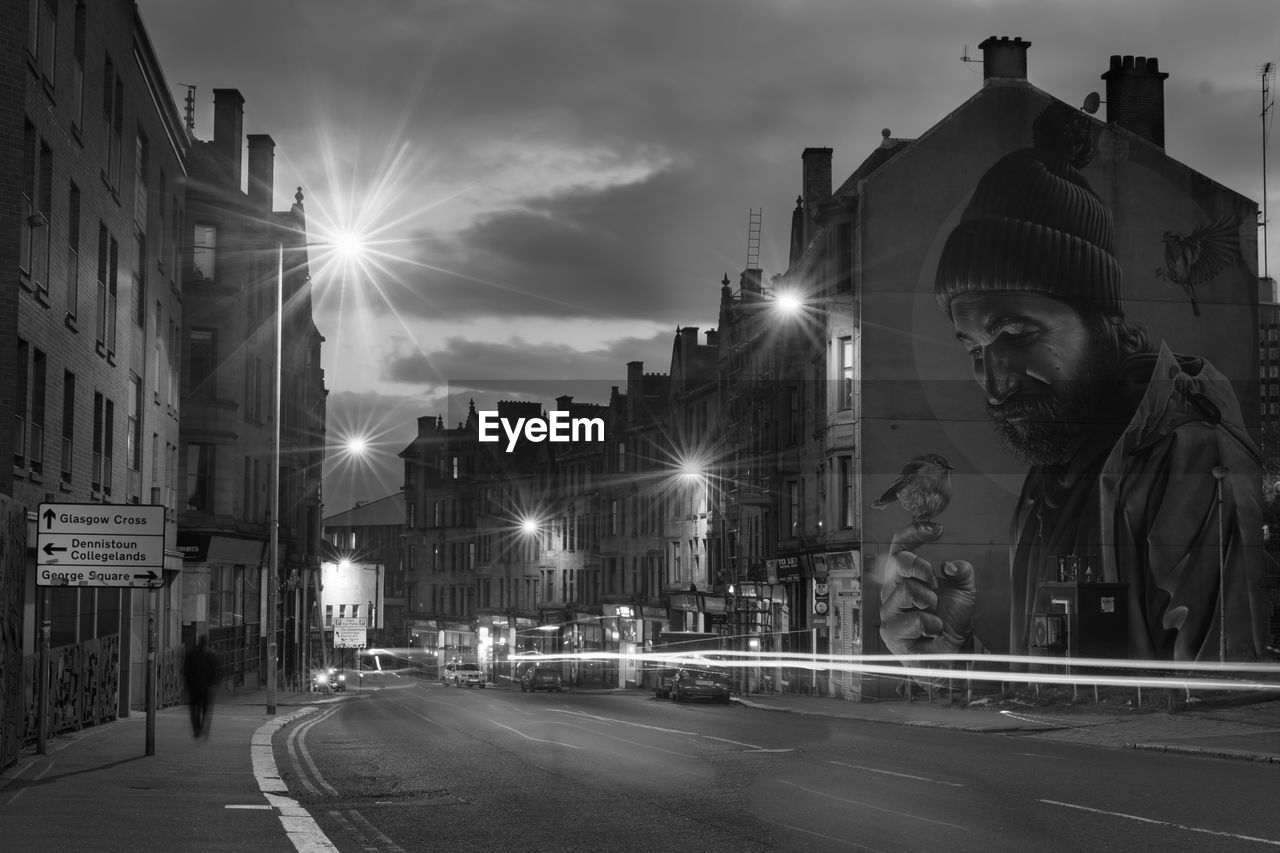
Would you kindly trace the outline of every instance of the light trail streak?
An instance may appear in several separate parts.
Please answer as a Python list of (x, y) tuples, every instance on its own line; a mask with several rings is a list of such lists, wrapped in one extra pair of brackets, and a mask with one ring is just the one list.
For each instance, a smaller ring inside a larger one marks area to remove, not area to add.
[[(536, 659), (547, 661), (629, 662), (649, 669), (695, 665), (728, 669), (787, 668), (811, 671), (835, 671), (900, 678), (994, 682), (1088, 685), (1161, 689), (1280, 692), (1280, 664), (1264, 662), (1223, 663), (1090, 658), (1036, 657), (1009, 655), (878, 655), (780, 654), (731, 650), (677, 653), (661, 652), (630, 654), (599, 651), (540, 655)], [(974, 669), (949, 668), (943, 664), (983, 665)], [(1020, 671), (1016, 667), (1054, 669), (1063, 671)], [(1004, 664), (1010, 669), (994, 668)]]

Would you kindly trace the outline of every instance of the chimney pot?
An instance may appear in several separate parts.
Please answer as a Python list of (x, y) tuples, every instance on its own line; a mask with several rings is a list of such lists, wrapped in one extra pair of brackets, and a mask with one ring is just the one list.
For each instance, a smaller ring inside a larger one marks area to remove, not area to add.
[(1114, 56), (1110, 58), (1109, 70), (1101, 76), (1106, 83), (1107, 120), (1134, 133), (1163, 148), (1164, 144), (1164, 115), (1163, 82), (1169, 75), (1160, 71), (1157, 57)]
[(1027, 76), (1027, 49), (1031, 46), (1030, 42), (1025, 41), (1019, 36), (1011, 38), (991, 36), (978, 45), (983, 52), (984, 80), (995, 78), (1025, 80)]

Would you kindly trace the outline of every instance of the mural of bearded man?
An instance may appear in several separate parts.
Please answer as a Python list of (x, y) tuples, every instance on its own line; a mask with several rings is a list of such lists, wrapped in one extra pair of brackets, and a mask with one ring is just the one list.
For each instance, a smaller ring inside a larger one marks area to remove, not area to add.
[[(1080, 171), (1092, 155), (1087, 119), (1057, 103), (1036, 120), (1033, 146), (1003, 157), (984, 174), (940, 256), (933, 290), (969, 357), (993, 424), (1008, 452), (1029, 465), (1010, 527), (1010, 650), (1027, 651), (1032, 614), (1053, 610), (1043, 583), (1058, 580), (1056, 554), (1096, 556), (1099, 582), (1125, 584), (1128, 656), (1134, 659), (1207, 660), (1255, 660), (1265, 649), (1267, 604), (1261, 587), (1261, 504), (1258, 456), (1229, 380), (1204, 358), (1177, 354), (1124, 317), (1121, 269), (1113, 253), (1113, 216)], [(960, 651), (968, 645), (975, 598), (981, 595), (981, 568), (947, 562), (938, 572), (915, 551), (942, 533), (916, 524), (899, 533), (889, 554), (881, 607), (882, 637), (894, 653)]]

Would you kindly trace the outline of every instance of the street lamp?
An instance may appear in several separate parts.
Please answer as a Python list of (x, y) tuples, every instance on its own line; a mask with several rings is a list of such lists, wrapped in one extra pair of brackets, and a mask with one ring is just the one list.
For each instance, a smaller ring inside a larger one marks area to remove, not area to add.
[[(274, 341), (272, 410), (273, 418), (272, 429), (269, 497), (270, 511), (269, 546), (267, 580), (267, 607), (266, 622), (267, 644), (266, 677), (266, 713), (273, 716), (277, 709), (277, 619), (279, 568), (279, 534), (282, 394), (283, 374), (282, 349), (283, 340), (284, 264), (285, 242), (281, 236), (275, 239), (277, 255), (274, 320)], [(347, 257), (352, 257), (360, 252), (361, 242), (356, 234), (344, 234), (335, 240), (321, 243), (301, 242), (290, 246), (296, 249), (327, 247)], [(301, 188), (296, 199), (301, 203)]]

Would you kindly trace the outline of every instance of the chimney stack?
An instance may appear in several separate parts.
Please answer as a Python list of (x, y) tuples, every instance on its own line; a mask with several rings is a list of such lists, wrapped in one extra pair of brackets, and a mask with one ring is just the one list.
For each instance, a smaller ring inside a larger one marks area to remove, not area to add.
[(1163, 82), (1169, 75), (1159, 70), (1157, 58), (1113, 55), (1110, 59), (1110, 69), (1100, 77), (1106, 82), (1107, 120), (1144, 138), (1164, 149), (1164, 115)]
[[(830, 199), (832, 192), (832, 148), (805, 148), (802, 154), (803, 208), (807, 215), (806, 221), (812, 223), (820, 205)], [(812, 233), (808, 231), (804, 236), (804, 244), (807, 245)]]
[(233, 189), (240, 190), (242, 180), (243, 112), (244, 99), (237, 89), (214, 89), (214, 147), (216, 152), (229, 166)]
[(250, 203), (263, 214), (270, 214), (273, 206), (274, 141), (268, 134), (251, 134), (247, 136), (248, 144), (248, 163), (249, 169), (248, 192)]
[(1020, 80), (1027, 80), (1027, 50), (1032, 44), (1018, 37), (1000, 37), (990, 36), (978, 45), (983, 52), (983, 61), (984, 83), (994, 78)]

